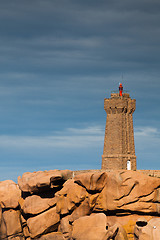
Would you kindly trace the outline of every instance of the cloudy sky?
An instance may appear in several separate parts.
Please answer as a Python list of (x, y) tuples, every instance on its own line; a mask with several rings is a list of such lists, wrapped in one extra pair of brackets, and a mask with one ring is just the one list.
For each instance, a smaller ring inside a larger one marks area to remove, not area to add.
[(135, 143), (138, 169), (160, 169), (160, 0), (154, 0), (60, 0), (11, 0), (0, 1), (0, 154), (0, 180), (11, 179), (16, 181), (17, 177), (26, 171), (31, 171), (55, 169), (69, 169), (73, 170), (86, 169), (99, 169), (101, 165), (101, 157), (103, 150), (103, 145), (106, 114), (103, 108), (104, 98), (109, 97), (111, 92), (118, 89), (118, 85), (122, 80), (125, 90), (129, 91), (131, 97), (136, 99), (137, 108), (134, 114)]

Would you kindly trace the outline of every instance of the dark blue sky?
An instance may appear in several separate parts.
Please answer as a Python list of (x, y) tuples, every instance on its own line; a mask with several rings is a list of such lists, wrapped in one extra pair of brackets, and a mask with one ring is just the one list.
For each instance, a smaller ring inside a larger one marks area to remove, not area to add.
[(103, 150), (103, 144), (106, 114), (103, 108), (103, 101), (105, 97), (109, 97), (112, 90), (118, 89), (118, 85), (122, 80), (123, 73), (123, 86), (137, 102), (137, 108), (134, 115), (135, 141), (138, 169), (160, 169), (160, 59), (160, 0), (107, 0), (80, 0), (36, 0), (32, 1), (16, 0), (12, 1), (6, 0), (0, 2), (0, 144), (1, 159), (0, 170), (0, 180), (11, 179), (16, 180), (19, 175), (26, 171), (31, 171), (55, 169), (97, 169), (101, 167), (101, 157)]

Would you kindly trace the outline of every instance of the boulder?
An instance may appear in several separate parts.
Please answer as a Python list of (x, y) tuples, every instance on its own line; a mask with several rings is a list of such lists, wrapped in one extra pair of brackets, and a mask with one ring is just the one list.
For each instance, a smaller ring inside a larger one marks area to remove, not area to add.
[[(135, 238), (135, 240), (155, 240), (159, 239), (160, 233), (160, 217), (152, 217), (160, 215), (160, 179), (147, 176), (135, 171), (116, 171), (79, 174), (72, 178), (72, 172), (68, 170), (61, 171), (57, 170), (28, 173), (23, 174), (22, 178), (19, 177), (19, 186), (12, 181), (6, 181), (0, 182), (0, 239), (8, 239), (25, 240), (38, 239), (45, 240), (55, 239), (60, 240), (64, 239), (77, 240), (107, 240), (111, 239), (118, 240), (127, 240)], [(139, 219), (140, 216), (146, 219)]]
[(21, 208), (24, 214), (30, 214), (35, 215), (40, 213), (55, 205), (57, 200), (57, 198), (56, 197), (52, 198), (41, 198), (40, 196), (36, 195), (31, 195), (33, 196), (28, 196), (24, 201), (20, 201)]
[(160, 218), (152, 218), (148, 223), (145, 218), (141, 218), (137, 220), (135, 227), (134, 235), (136, 240), (158, 240), (160, 237)]
[(22, 230), (22, 228), (20, 218), (20, 212), (19, 210), (15, 210), (11, 209), (7, 211), (4, 211), (3, 213), (3, 217), (6, 225), (7, 235), (8, 236), (12, 237), (13, 238), (17, 236), (18, 238), (20, 234), (20, 237), (23, 237)]
[(3, 239), (7, 237), (7, 233), (6, 224), (5, 224), (2, 212), (2, 209), (0, 205), (0, 239)]
[(25, 192), (36, 193), (40, 191), (44, 191), (55, 187), (57, 188), (61, 186), (67, 179), (72, 178), (73, 174), (72, 171), (68, 170), (52, 170), (48, 171), (44, 171), (32, 172), (34, 173), (27, 172), (22, 175), (22, 177), (19, 176), (18, 179), (18, 184), (21, 190), (21, 191)]
[(25, 237), (26, 238), (30, 236), (29, 229), (28, 231), (28, 226), (27, 225), (23, 227), (23, 234)]
[[(128, 239), (133, 238), (135, 225), (137, 221), (140, 217), (140, 215), (128, 213), (127, 212), (123, 213), (124, 212), (120, 213), (116, 213), (112, 215), (111, 214), (107, 216), (106, 217), (107, 221), (107, 225), (110, 226), (114, 226), (116, 224), (118, 226), (122, 226), (126, 233), (127, 233)], [(142, 214), (141, 216), (145, 217), (145, 218), (148, 222), (152, 217), (148, 215), (143, 216)]]
[(73, 179), (68, 179), (70, 180), (66, 181), (62, 189), (55, 194), (57, 197), (57, 203), (56, 205), (57, 213), (62, 214), (66, 214), (75, 209), (77, 205), (83, 201), (87, 196), (87, 192), (86, 192), (85, 188), (82, 187), (75, 183)]
[(108, 230), (111, 229), (117, 229), (116, 233), (114, 237), (114, 240), (128, 240), (127, 234), (125, 230), (122, 226), (121, 224), (117, 224), (117, 223), (114, 225), (109, 227)]
[(20, 217), (21, 221), (22, 228), (23, 230), (23, 234), (25, 237), (26, 238), (30, 236), (28, 228), (26, 219), (24, 218), (22, 214), (21, 215)]
[(69, 179), (73, 178), (73, 172), (69, 170), (59, 170), (60, 174), (60, 176), (59, 176), (56, 174), (53, 175), (50, 180), (51, 186), (53, 188), (58, 187), (63, 184), (63, 183)]
[[(106, 225), (106, 216), (102, 213), (98, 213), (90, 216), (85, 216), (78, 219), (74, 221), (73, 225), (72, 238), (75, 240), (108, 240), (113, 238), (116, 236), (118, 231), (118, 227), (117, 226), (109, 227)], [(107, 230), (106, 227), (106, 226), (107, 226)]]
[(73, 222), (77, 219), (83, 216), (86, 216), (91, 214), (91, 209), (89, 205), (89, 201), (87, 197), (80, 205), (80, 206), (77, 207), (72, 213), (69, 217), (69, 222)]
[(87, 189), (88, 192), (100, 192), (104, 187), (107, 181), (107, 173), (105, 172), (94, 173), (90, 172), (92, 173), (86, 173), (75, 176), (75, 182)]
[(69, 216), (66, 216), (62, 218), (60, 222), (60, 224), (58, 230), (59, 232), (63, 233), (63, 235), (66, 239), (71, 238), (72, 228), (72, 226), (69, 222)]
[(19, 203), (19, 200), (21, 196), (21, 192), (17, 184), (11, 180), (7, 180), (5, 181), (1, 181), (0, 184), (0, 204), (2, 208), (13, 208), (13, 209), (18, 207)]
[(117, 211), (121, 210), (126, 211), (130, 211), (148, 213), (159, 213), (160, 205), (160, 179), (150, 177), (146, 175), (133, 171), (123, 171), (121, 172), (114, 172), (108, 173), (108, 176), (106, 184), (102, 191), (97, 198), (95, 205), (94, 210), (103, 211)]
[(160, 218), (155, 218), (151, 219), (148, 223), (148, 226), (149, 224), (152, 228), (153, 234), (152, 236), (153, 240), (155, 240), (159, 238), (160, 238)]
[(99, 195), (99, 193), (95, 193), (97, 194), (89, 194), (88, 197), (89, 205), (92, 210), (95, 206), (97, 199)]
[(27, 225), (29, 229), (30, 237), (33, 238), (38, 237), (44, 233), (44, 232), (47, 233), (49, 231), (53, 231), (57, 230), (58, 226), (59, 221), (60, 223), (60, 218), (59, 214), (56, 213), (56, 207), (54, 207), (34, 217), (29, 218), (27, 221)]

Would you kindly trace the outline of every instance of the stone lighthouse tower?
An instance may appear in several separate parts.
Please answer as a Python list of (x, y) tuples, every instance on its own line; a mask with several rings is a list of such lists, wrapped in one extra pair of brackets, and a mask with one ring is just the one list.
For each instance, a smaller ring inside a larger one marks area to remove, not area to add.
[(102, 158), (102, 169), (114, 169), (112, 170), (121, 169), (136, 170), (136, 161), (134, 141), (133, 119), (132, 115), (135, 110), (136, 106), (136, 99), (131, 99), (129, 93), (123, 93), (123, 88), (121, 83), (119, 86), (119, 93), (111, 93), (111, 98), (107, 99), (104, 99), (104, 108), (107, 114), (104, 143), (104, 148)]

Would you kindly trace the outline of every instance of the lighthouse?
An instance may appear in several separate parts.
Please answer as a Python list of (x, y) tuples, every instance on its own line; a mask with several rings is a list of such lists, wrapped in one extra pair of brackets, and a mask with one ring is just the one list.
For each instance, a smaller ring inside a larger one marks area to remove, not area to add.
[(123, 92), (123, 87), (121, 82), (119, 86), (119, 91), (116, 93), (111, 93), (111, 97), (104, 99), (104, 108), (107, 114), (106, 125), (105, 130), (104, 145), (102, 159), (102, 169), (115, 170), (121, 169), (132, 170), (136, 170), (136, 160), (134, 140), (133, 118), (133, 114), (135, 110), (136, 106), (136, 99), (131, 99), (129, 94)]

